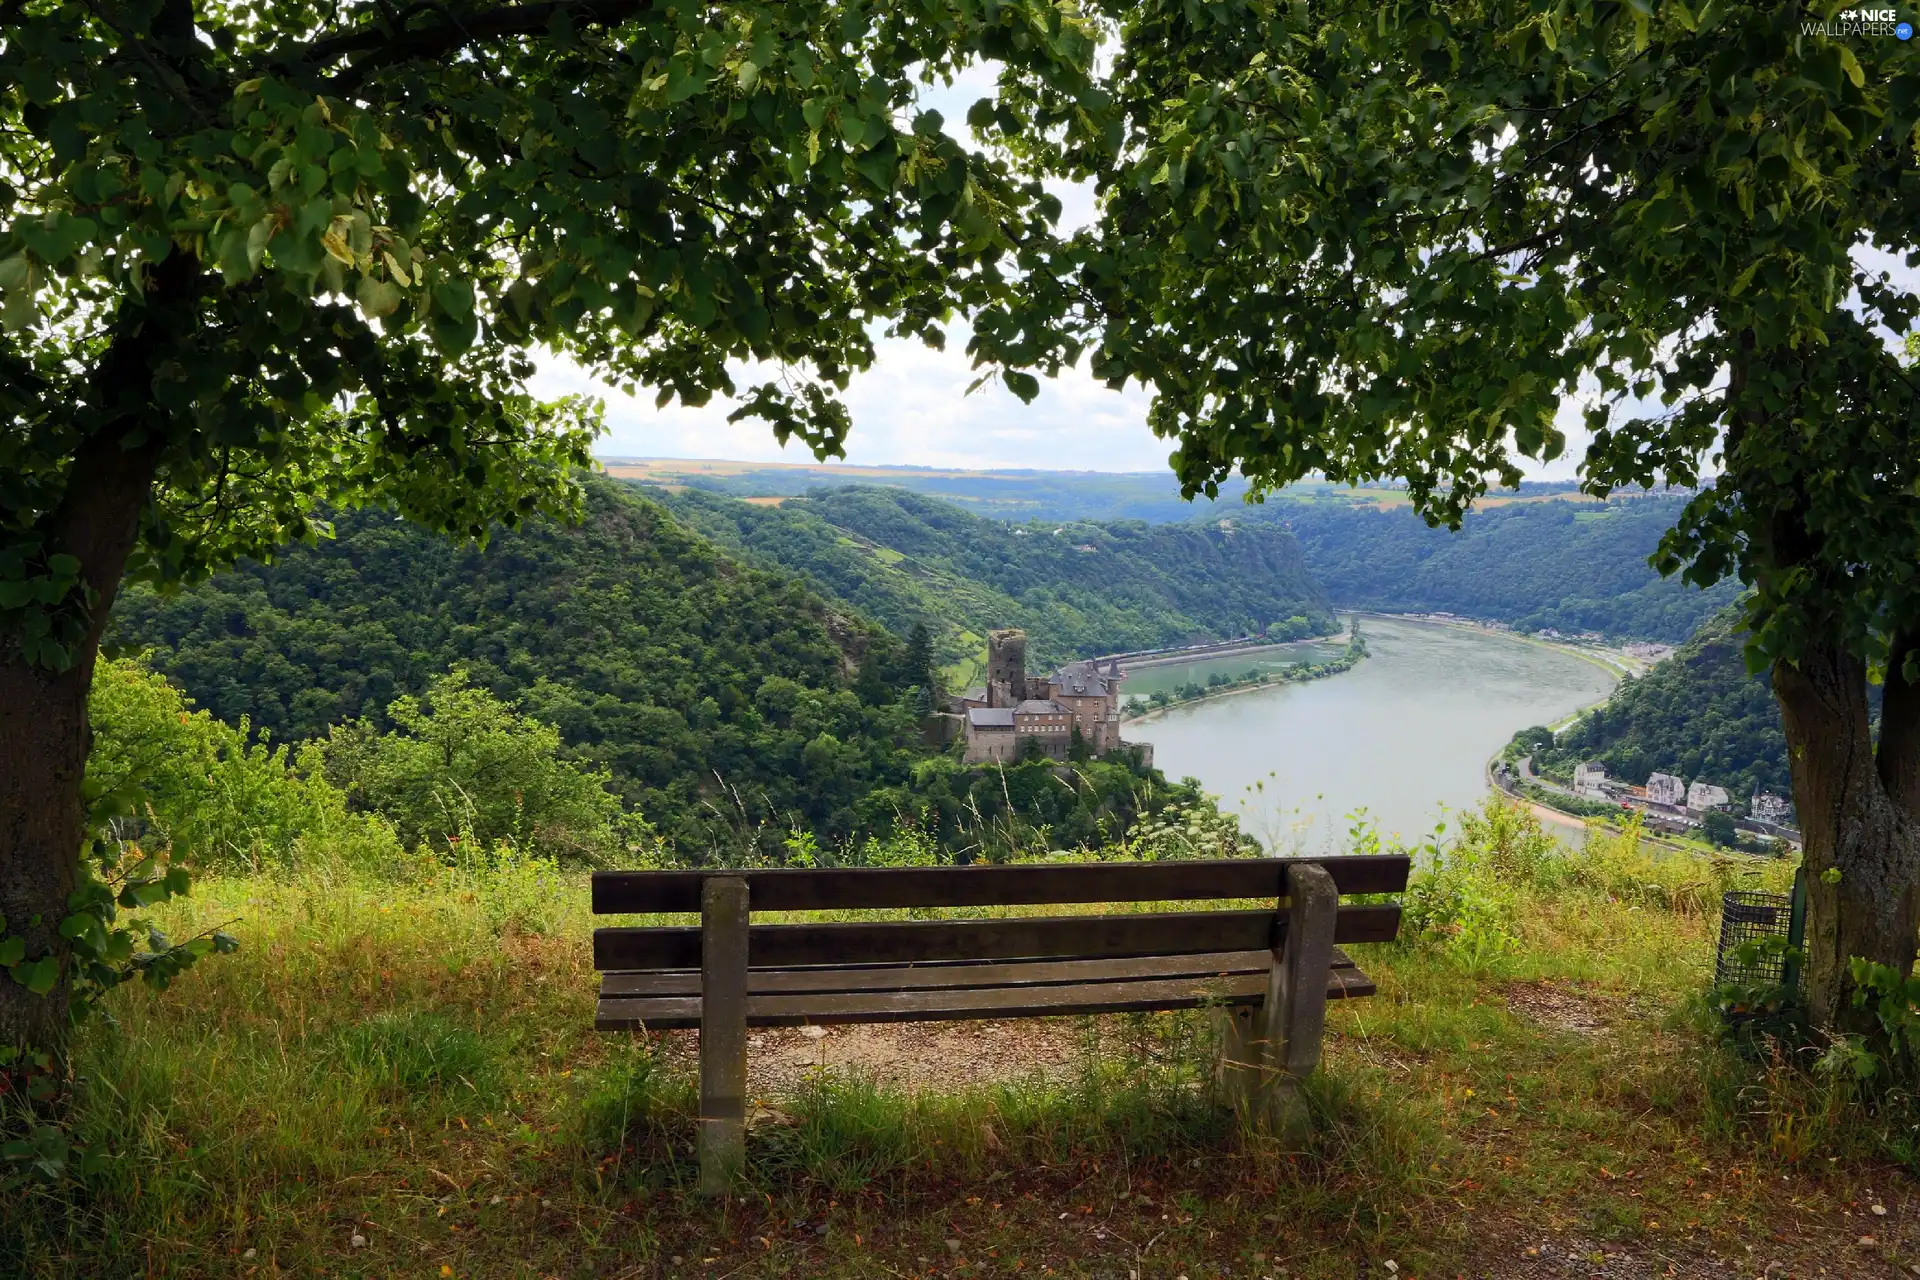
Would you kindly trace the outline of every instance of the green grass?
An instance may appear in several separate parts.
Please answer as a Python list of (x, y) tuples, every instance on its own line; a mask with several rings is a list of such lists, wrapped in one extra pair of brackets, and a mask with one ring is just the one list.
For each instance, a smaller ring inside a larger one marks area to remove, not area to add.
[(299, 881), (211, 879), (169, 925), (241, 916), (239, 954), (201, 964), (168, 991), (124, 990), (79, 1042), (80, 1137), (115, 1154), (103, 1171), (58, 1187), (16, 1188), (0, 1200), (0, 1274), (28, 1276), (779, 1276), (1070, 1275), (1354, 1277), (1396, 1262), (1401, 1276), (1493, 1275), (1534, 1243), (1727, 1259), (1725, 1274), (1755, 1274), (1772, 1258), (1839, 1269), (1905, 1264), (1894, 1219), (1875, 1220), (1879, 1245), (1859, 1246), (1861, 1201), (1890, 1194), (1896, 1174), (1867, 1129), (1833, 1108), (1833, 1096), (1728, 1059), (1684, 1017), (1708, 976), (1713, 903), (1721, 886), (1772, 868), (1651, 858), (1615, 839), (1578, 866), (1540, 863), (1519, 820), (1481, 833), (1480, 881), (1496, 946), (1471, 945), (1444, 927), (1408, 944), (1354, 949), (1381, 994), (1332, 1009), (1326, 1070), (1311, 1090), (1318, 1119), (1312, 1138), (1292, 1149), (1237, 1131), (1210, 1089), (1211, 1025), (1204, 1014), (1078, 1020), (1078, 1066), (1067, 1074), (912, 1093), (827, 1075), (768, 1102), (781, 1116), (751, 1131), (749, 1173), (739, 1196), (715, 1205), (691, 1197), (694, 1095), (685, 1054), (642, 1036), (597, 1035), (584, 877), (536, 913), (498, 911), (500, 889), (468, 874), (402, 884), (318, 871)]

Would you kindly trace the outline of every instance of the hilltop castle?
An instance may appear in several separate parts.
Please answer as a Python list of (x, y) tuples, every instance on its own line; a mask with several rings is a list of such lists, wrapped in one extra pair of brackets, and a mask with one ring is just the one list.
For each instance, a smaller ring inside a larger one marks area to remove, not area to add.
[(1093, 660), (1068, 663), (1046, 677), (1029, 677), (1026, 672), (1026, 636), (1020, 629), (990, 631), (986, 685), (969, 690), (955, 701), (965, 718), (966, 762), (1015, 761), (1025, 743), (1034, 742), (1042, 754), (1059, 760), (1068, 757), (1076, 733), (1095, 756), (1127, 747), (1144, 752), (1144, 763), (1151, 765), (1151, 745), (1125, 743), (1121, 740), (1118, 686), (1124, 678), (1116, 660), (1110, 658), (1104, 670)]

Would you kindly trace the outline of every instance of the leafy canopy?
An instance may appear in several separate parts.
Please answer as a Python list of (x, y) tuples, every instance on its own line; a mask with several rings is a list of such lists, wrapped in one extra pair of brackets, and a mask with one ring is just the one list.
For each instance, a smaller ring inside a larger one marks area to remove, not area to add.
[(586, 403), (537, 404), (523, 390), (535, 344), (567, 352), (617, 383), (695, 404), (735, 389), (726, 362), (746, 356), (778, 365), (784, 376), (742, 391), (743, 408), (825, 453), (837, 450), (849, 423), (833, 392), (872, 360), (876, 328), (940, 341), (940, 321), (1003, 294), (1028, 242), (1046, 240), (1059, 203), (1006, 164), (961, 147), (916, 94), (979, 55), (1003, 60), (1010, 76), (1075, 94), (1092, 46), (1081, 25), (1041, 0), (667, 4), (636, 0), (410, 5), (302, 0), (0, 0), (0, 620), (39, 664), (63, 666), (89, 631), (89, 600), (112, 583), (91, 580), (67, 530), (82, 508), (76, 476), (144, 466), (154, 477), (132, 569), (155, 580), (188, 577), (321, 531), (316, 506), (384, 501), (431, 527), (481, 537), (492, 522), (571, 508), (567, 469), (586, 463), (597, 418)]
[(1112, 117), (1087, 117), (1062, 100), (1034, 95), (1026, 118), (1056, 126), (1027, 153), (1097, 181), (1103, 215), (1005, 315), (1061, 314), (1111, 382), (1137, 377), (1157, 390), (1150, 423), (1179, 444), (1172, 461), (1187, 490), (1212, 493), (1236, 466), (1259, 487), (1277, 487), (1319, 471), (1339, 482), (1401, 476), (1430, 520), (1452, 524), (1490, 484), (1519, 481), (1518, 459), (1559, 456), (1568, 411), (1582, 403), (1594, 438), (1581, 466), (1588, 490), (1703, 480), (1718, 449), (1725, 465), (1663, 543), (1662, 567), (1708, 584), (1738, 569), (1756, 588), (1757, 639), (1769, 656), (1795, 657), (1813, 632), (1844, 632), (1855, 652), (1884, 652), (1888, 634), (1920, 625), (1920, 416), (1913, 379), (1893, 350), (1915, 321), (1916, 298), (1876, 265), (1920, 249), (1920, 176), (1915, 164), (1920, 58), (1909, 41), (1810, 30), (1840, 4), (1480, 0), (1375, 5), (1154, 0), (1104, 6), (1119, 31)]

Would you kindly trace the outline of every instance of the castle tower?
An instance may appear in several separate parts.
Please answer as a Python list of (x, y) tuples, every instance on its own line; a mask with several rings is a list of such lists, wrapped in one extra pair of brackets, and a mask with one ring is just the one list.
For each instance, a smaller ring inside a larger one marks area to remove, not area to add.
[(1025, 632), (1017, 628), (989, 631), (988, 644), (987, 695), (989, 708), (1014, 707), (1028, 696), (1025, 663)]

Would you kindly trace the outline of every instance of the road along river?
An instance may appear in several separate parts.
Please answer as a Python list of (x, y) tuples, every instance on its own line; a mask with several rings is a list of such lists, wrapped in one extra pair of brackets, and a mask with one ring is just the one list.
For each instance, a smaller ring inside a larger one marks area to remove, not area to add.
[[(1603, 664), (1568, 650), (1475, 628), (1361, 616), (1370, 655), (1351, 671), (1315, 682), (1258, 688), (1173, 708), (1129, 723), (1126, 737), (1154, 744), (1155, 762), (1170, 778), (1195, 777), (1274, 852), (1326, 852), (1346, 846), (1351, 813), (1364, 809), (1381, 834), (1418, 842), (1449, 813), (1477, 805), (1486, 794), (1485, 762), (1520, 728), (1556, 722), (1607, 697), (1619, 677)], [(1141, 672), (1142, 684), (1177, 684), (1193, 675), (1170, 665)]]

